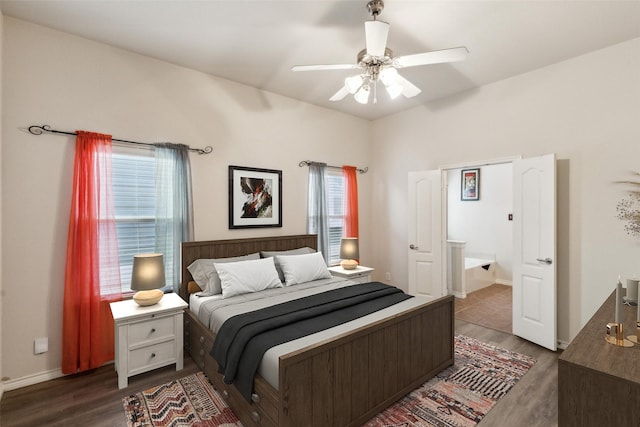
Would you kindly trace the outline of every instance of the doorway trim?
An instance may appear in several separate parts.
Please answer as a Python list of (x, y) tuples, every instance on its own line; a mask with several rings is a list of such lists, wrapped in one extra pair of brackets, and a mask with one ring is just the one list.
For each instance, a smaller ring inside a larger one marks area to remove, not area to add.
[[(448, 171), (453, 170), (467, 168), (471, 168), (511, 163), (517, 160), (523, 160), (521, 155), (477, 161), (470, 161), (459, 163), (438, 166), (441, 173), (441, 189), (442, 193), (441, 216), (441, 228), (448, 236), (448, 225), (447, 221), (448, 215), (448, 181), (446, 178)], [(448, 258), (443, 255), (443, 257), (446, 261), (443, 266), (442, 271), (442, 279), (443, 291), (445, 294), (454, 291), (448, 288), (449, 279), (448, 274)], [(442, 253), (447, 254), (447, 240), (445, 235), (442, 241)]]

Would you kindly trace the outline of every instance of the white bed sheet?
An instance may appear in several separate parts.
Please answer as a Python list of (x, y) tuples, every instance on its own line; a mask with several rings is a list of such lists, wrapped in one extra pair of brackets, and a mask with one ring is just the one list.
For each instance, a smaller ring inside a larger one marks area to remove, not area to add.
[[(340, 287), (357, 285), (358, 283), (343, 278), (331, 278), (283, 288), (273, 289), (253, 294), (247, 294), (223, 301), (221, 295), (205, 297), (190, 296), (190, 308), (200, 320), (216, 332), (224, 321), (237, 313), (239, 309), (246, 312), (271, 305)], [(417, 307), (435, 299), (426, 297), (414, 297), (384, 309), (332, 328), (273, 347), (266, 352), (258, 369), (258, 373), (272, 386), (277, 390), (279, 386), (279, 358), (283, 355), (290, 353), (352, 331), (356, 329), (376, 321), (392, 317), (409, 309)], [(218, 301), (210, 304), (219, 307), (211, 313), (199, 312), (205, 301)]]

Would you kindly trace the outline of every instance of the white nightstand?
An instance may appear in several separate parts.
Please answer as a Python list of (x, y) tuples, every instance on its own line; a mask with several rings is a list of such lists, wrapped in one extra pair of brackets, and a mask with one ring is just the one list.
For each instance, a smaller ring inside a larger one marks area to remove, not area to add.
[(375, 268), (366, 267), (362, 266), (358, 266), (354, 269), (350, 270), (345, 269), (340, 266), (334, 266), (328, 268), (332, 276), (337, 277), (346, 278), (354, 281), (360, 283), (366, 283), (371, 282), (371, 275)]
[(140, 306), (132, 300), (127, 300), (116, 302), (110, 304), (115, 324), (115, 367), (118, 373), (118, 385), (120, 389), (127, 387), (129, 377), (164, 366), (176, 363), (176, 371), (183, 369), (183, 311), (188, 305), (178, 294), (170, 293), (164, 296), (159, 303), (147, 307)]

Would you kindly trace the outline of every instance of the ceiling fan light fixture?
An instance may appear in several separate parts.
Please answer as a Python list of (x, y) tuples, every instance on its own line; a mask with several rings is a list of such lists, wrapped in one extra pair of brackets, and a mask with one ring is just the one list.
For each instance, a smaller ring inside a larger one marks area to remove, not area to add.
[(381, 70), (379, 75), (380, 79), (385, 86), (391, 86), (397, 83), (398, 72), (395, 68), (391, 67), (386, 67)]
[(369, 99), (370, 93), (370, 89), (368, 85), (364, 85), (355, 93), (354, 98), (358, 103), (363, 104), (367, 104)]
[(345, 86), (349, 93), (354, 94), (361, 88), (364, 82), (364, 81), (361, 75), (354, 75), (356, 76), (352, 76), (345, 78)]

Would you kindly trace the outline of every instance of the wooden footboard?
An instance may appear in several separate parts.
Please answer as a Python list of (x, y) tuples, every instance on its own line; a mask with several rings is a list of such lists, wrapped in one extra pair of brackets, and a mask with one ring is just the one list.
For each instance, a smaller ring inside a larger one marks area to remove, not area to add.
[(187, 310), (185, 317), (185, 345), (187, 349), (245, 426), (279, 426), (288, 427), (311, 426), (359, 426), (454, 362), (454, 320), (453, 297), (447, 296), (385, 320), (373, 323), (350, 333), (338, 336), (280, 357), (279, 388), (275, 389), (258, 376), (254, 384), (253, 403), (248, 403), (235, 388), (224, 383), (209, 352), (215, 336)]

